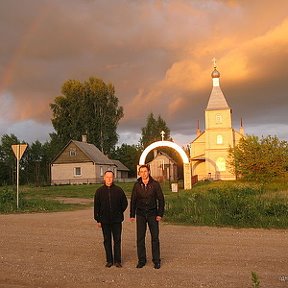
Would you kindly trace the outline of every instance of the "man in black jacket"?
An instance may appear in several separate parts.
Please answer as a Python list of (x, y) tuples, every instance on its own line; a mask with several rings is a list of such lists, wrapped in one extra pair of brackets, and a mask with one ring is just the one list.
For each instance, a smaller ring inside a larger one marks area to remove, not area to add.
[[(114, 177), (114, 173), (111, 171), (106, 171), (104, 175), (104, 185), (97, 189), (94, 198), (94, 218), (97, 222), (98, 227), (101, 227), (102, 229), (104, 240), (104, 245), (106, 254), (106, 258), (107, 262), (105, 266), (110, 268), (114, 263), (116, 267), (120, 268), (122, 267), (121, 260), (121, 243), (122, 223), (124, 219), (124, 212), (128, 205), (127, 199), (124, 191), (113, 183)], [(112, 237), (113, 235), (114, 247), (114, 256), (113, 258), (112, 245)]]
[(160, 253), (159, 230), (159, 222), (163, 216), (164, 212), (164, 198), (160, 184), (150, 176), (150, 167), (147, 165), (140, 165), (139, 172), (140, 177), (134, 185), (131, 196), (130, 211), (130, 221), (135, 221), (135, 215), (136, 213), (137, 249), (138, 261), (137, 268), (142, 268), (146, 263), (147, 259), (146, 258), (145, 237), (146, 235), (147, 223), (151, 234), (152, 250), (152, 259), (155, 269), (160, 269)]

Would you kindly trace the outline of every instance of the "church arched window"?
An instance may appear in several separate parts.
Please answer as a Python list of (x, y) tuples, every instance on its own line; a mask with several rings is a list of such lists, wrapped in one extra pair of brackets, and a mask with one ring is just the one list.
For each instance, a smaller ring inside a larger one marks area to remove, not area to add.
[(226, 162), (224, 158), (223, 157), (219, 157), (218, 159), (217, 157), (216, 164), (216, 165), (218, 169), (218, 171), (226, 171)]
[(223, 136), (221, 135), (217, 135), (216, 143), (220, 145), (221, 144), (223, 144)]

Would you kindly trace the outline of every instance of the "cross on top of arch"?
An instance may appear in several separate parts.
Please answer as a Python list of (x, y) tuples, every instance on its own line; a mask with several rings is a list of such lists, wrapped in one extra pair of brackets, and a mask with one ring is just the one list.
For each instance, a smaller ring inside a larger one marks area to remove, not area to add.
[(165, 132), (162, 130), (160, 134), (161, 134), (161, 140), (164, 141), (164, 138)]

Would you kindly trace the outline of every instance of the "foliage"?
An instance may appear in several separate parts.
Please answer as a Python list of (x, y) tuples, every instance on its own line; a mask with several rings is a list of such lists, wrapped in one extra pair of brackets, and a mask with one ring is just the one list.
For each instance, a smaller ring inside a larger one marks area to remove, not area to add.
[[(6, 187), (4, 189), (0, 190), (0, 212), (10, 212), (15, 210), (16, 206), (16, 193)], [(20, 197), (19, 200), (20, 202)]]
[[(3, 185), (7, 185), (12, 184), (12, 180), (13, 170), (14, 170), (13, 167), (9, 167), (9, 164), (8, 166), (6, 161), (5, 163), (3, 160), (0, 160), (0, 186)], [(1, 150), (1, 145), (0, 147), (0, 154), (4, 154), (3, 153)], [(1, 155), (0, 158), (2, 158)]]
[(60, 136), (54, 132), (49, 134), (50, 138), (50, 140), (45, 142), (42, 147), (43, 151), (43, 153), (48, 162), (52, 163), (51, 162), (59, 153), (64, 147), (67, 143), (68, 142), (63, 143)]
[(288, 167), (288, 141), (281, 141), (275, 136), (262, 137), (260, 140), (257, 136), (248, 136), (240, 139), (239, 144), (234, 148), (230, 148), (229, 155), (229, 162), (228, 164), (230, 168), (238, 178), (243, 176), (243, 179), (263, 182), (267, 182), (276, 177), (284, 177), (287, 175)]
[[(263, 189), (264, 185), (258, 184), (237, 182), (233, 183), (224, 183), (220, 182), (216, 184), (207, 182), (207, 183), (194, 188), (189, 192), (182, 193), (176, 197), (166, 199), (167, 205), (165, 216), (168, 221), (178, 223), (184, 223), (196, 225), (221, 226), (243, 227), (280, 228), (288, 228), (288, 198), (287, 191), (284, 195), (268, 192)], [(286, 182), (286, 192), (288, 187)]]
[(137, 175), (137, 165), (142, 152), (142, 148), (138, 145), (133, 145), (123, 144), (119, 147), (115, 147), (117, 148), (112, 152), (111, 157), (120, 161), (130, 170), (129, 173), (129, 177), (136, 177)]
[(142, 133), (142, 136), (140, 140), (141, 145), (145, 148), (155, 141), (157, 141), (161, 140), (161, 131), (165, 131), (164, 140), (171, 140), (170, 134), (170, 130), (167, 126), (166, 122), (162, 119), (160, 115), (159, 115), (157, 119), (154, 118), (154, 114), (150, 113), (147, 118), (147, 121), (146, 126), (141, 129)]
[(1, 137), (0, 154), (0, 185), (7, 185), (11, 184), (15, 182), (16, 168), (16, 159), (12, 150), (12, 145), (15, 144), (19, 144), (20, 140), (13, 134), (7, 135), (9, 134), (5, 134)]
[(260, 281), (258, 275), (257, 276), (256, 272), (251, 272), (252, 288), (259, 288), (260, 286)]
[(43, 146), (37, 139), (35, 142), (28, 146), (28, 147), (21, 161), (22, 161), (22, 165), (21, 176), (23, 180), (24, 183), (34, 183), (37, 185), (44, 184), (42, 183), (47, 183), (47, 179), (49, 175), (47, 175), (47, 164), (50, 165), (45, 160), (45, 156)]
[[(142, 135), (140, 141), (141, 146), (142, 144), (143, 150), (153, 142), (161, 140), (161, 132), (163, 131), (165, 132), (164, 136), (164, 140), (172, 141), (172, 139), (170, 135), (170, 130), (167, 125), (165, 121), (165, 120), (162, 119), (160, 115), (159, 115), (157, 119), (154, 118), (154, 114), (150, 113), (147, 118), (147, 121), (146, 126), (141, 129), (142, 133)], [(161, 151), (167, 154), (173, 159), (177, 162), (179, 175), (181, 175), (182, 174), (183, 164), (182, 160), (180, 156), (174, 149), (167, 147), (161, 147)], [(150, 162), (153, 158), (153, 151), (151, 151), (147, 156), (146, 160), (148, 160), (145, 162)]]
[(88, 140), (106, 154), (110, 154), (119, 139), (116, 131), (119, 120), (124, 116), (122, 107), (118, 105), (118, 99), (115, 95), (115, 90), (112, 84), (107, 84), (102, 80), (91, 76), (87, 81), (81, 82), (77, 80), (69, 80), (64, 83), (62, 87), (62, 95), (55, 98), (54, 103), (49, 104), (53, 114), (52, 121), (53, 126), (60, 138), (63, 144), (72, 139), (80, 141), (83, 134), (87, 134)]
[[(43, 144), (37, 140), (29, 145), (28, 146), (19, 163), (20, 169), (20, 185), (26, 184), (45, 185), (50, 183), (50, 163), (59, 152), (62, 146), (57, 135), (53, 133), (49, 142), (48, 141)], [(0, 186), (11, 185), (16, 183), (16, 159), (11, 147), (14, 144), (25, 143), (19, 140), (14, 134), (8, 135), (6, 134), (1, 137), (0, 148)]]

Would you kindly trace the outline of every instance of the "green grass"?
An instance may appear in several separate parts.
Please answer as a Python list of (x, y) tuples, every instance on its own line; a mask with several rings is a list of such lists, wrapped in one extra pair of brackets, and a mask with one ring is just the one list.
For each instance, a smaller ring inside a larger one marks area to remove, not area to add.
[[(93, 199), (96, 189), (100, 187), (102, 184), (86, 184), (84, 185), (67, 185), (51, 186), (39, 187), (27, 186), (21, 187), (21, 191), (25, 197), (42, 198), (54, 198), (59, 197), (76, 198), (80, 198)], [(115, 183), (122, 188), (127, 196), (127, 197), (131, 197), (131, 193), (134, 183), (132, 182), (128, 182), (122, 183)], [(164, 194), (170, 194), (171, 192), (169, 186), (168, 182), (162, 185)]]
[(21, 191), (26, 197), (41, 198), (54, 198), (58, 197), (77, 198), (85, 198), (89, 199), (89, 198), (93, 199), (96, 189), (101, 186), (96, 184), (94, 185), (90, 184), (88, 185), (65, 185), (53, 186), (37, 187), (27, 186), (21, 187)]
[(254, 183), (234, 182), (219, 182), (204, 182), (197, 185), (190, 191), (184, 192), (182, 191), (178, 197), (167, 197), (165, 219), (170, 222), (177, 223), (195, 225), (219, 226), (242, 227), (269, 228), (288, 228), (288, 184), (284, 185), (279, 185), (279, 190), (277, 190), (275, 182), (270, 184), (273, 189)]
[[(103, 184), (91, 184), (87, 185), (69, 185), (47, 186), (40, 187), (30, 186), (20, 186), (19, 197), (19, 208), (16, 210), (16, 194), (15, 187), (0, 187), (0, 213), (29, 212), (49, 212), (70, 210), (77, 209), (81, 209), (93, 205), (93, 203), (87, 204), (69, 204), (57, 200), (58, 197), (65, 198), (84, 198), (93, 200), (96, 189), (100, 187)], [(125, 192), (128, 198), (130, 196), (134, 183), (129, 182), (125, 183), (117, 183)], [(170, 193), (169, 182), (163, 185), (163, 190), (166, 195)]]
[(25, 197), (24, 193), (19, 193), (19, 207), (17, 208), (16, 192), (10, 187), (5, 187), (0, 190), (0, 212), (5, 214), (10, 213), (14, 213), (37, 212), (49, 212), (64, 211), (71, 210), (80, 209), (84, 207), (84, 205), (78, 204), (65, 204), (59, 201), (51, 199), (47, 199), (39, 197), (32, 198), (30, 197)]

